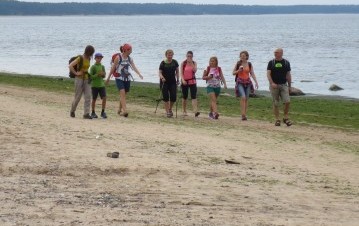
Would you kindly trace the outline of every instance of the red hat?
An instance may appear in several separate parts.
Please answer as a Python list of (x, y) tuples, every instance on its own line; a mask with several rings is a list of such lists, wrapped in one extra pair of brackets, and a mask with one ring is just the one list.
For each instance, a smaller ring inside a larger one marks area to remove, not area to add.
[(127, 51), (132, 49), (132, 46), (129, 44), (127, 43), (122, 46), (123, 51)]

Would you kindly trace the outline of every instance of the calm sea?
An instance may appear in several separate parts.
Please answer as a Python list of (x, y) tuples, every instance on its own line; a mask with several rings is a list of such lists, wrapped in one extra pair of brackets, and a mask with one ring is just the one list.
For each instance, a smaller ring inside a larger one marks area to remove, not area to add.
[[(268, 91), (268, 83), (266, 77), (266, 68), (268, 61), (272, 59), (274, 47), (283, 47), (285, 51), (285, 58), (291, 62), (294, 87), (301, 88), (305, 93), (332, 95), (338, 95), (359, 98), (359, 15), (282, 15), (220, 16), (207, 15), (203, 16), (98, 16), (22, 17), (0, 17), (0, 71), (57, 76), (67, 76), (68, 72), (67, 66), (69, 57), (82, 53), (85, 46), (91, 44), (95, 47), (96, 51), (104, 54), (103, 64), (109, 69), (110, 56), (117, 51), (121, 43), (130, 42), (133, 46), (133, 52), (132, 56), (137, 66), (145, 77), (144, 81), (158, 83), (158, 67), (166, 49), (170, 48), (174, 50), (176, 59), (180, 61), (184, 60), (187, 50), (192, 50), (200, 69), (197, 76), (201, 77), (203, 69), (207, 66), (209, 58), (213, 55), (218, 56), (220, 64), (230, 87), (234, 86), (233, 78), (231, 72), (241, 50), (248, 50), (259, 82), (260, 89)], [(333, 84), (337, 84), (345, 90), (333, 93), (327, 89)], [(200, 81), (198, 85), (205, 86), (204, 82)]]

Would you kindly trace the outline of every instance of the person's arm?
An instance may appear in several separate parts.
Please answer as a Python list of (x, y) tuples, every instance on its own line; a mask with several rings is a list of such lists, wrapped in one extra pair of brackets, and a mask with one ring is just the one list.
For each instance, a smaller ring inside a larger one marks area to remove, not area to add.
[(255, 82), (255, 87), (257, 90), (259, 86), (258, 85), (258, 84), (255, 73), (254, 72), (253, 65), (251, 68), (250, 74), (253, 79)]
[(237, 71), (237, 64), (239, 63), (236, 63), (233, 69), (232, 75), (233, 74), (235, 76), (237, 76), (239, 72), (239, 68)]
[(180, 77), (183, 85), (187, 85), (187, 83), (184, 79), (184, 75), (183, 66), (184, 63), (182, 62), (180, 66)]
[(79, 62), (80, 60), (80, 58), (78, 57), (69, 64), (69, 69), (71, 72), (77, 76), (79, 76), (83, 75), (83, 73), (80, 69), (80, 71), (76, 71), (75, 68)]
[(197, 71), (197, 64), (194, 60), (193, 62), (193, 72), (196, 73)]
[(177, 85), (181, 84), (180, 83), (179, 76), (180, 78), (179, 71), (179, 67), (176, 68), (176, 73)]
[(92, 65), (90, 68), (89, 73), (89, 77), (90, 79), (94, 79), (97, 75), (96, 73), (95, 75), (95, 65)]
[(164, 83), (165, 81), (166, 83), (166, 80), (163, 74), (163, 64), (165, 63), (161, 62), (159, 69), (159, 75), (158, 73), (160, 81)]
[(210, 70), (207, 68), (208, 69), (204, 70), (203, 74), (202, 79), (207, 81), (212, 79), (213, 77), (208, 74), (210, 73), (206, 70)]
[(222, 69), (220, 72), (220, 76), (222, 81), (224, 85), (224, 88), (227, 89), (226, 81), (223, 74)]
[(102, 65), (101, 64), (102, 68), (102, 72), (100, 76), (103, 78), (105, 78), (106, 74), (106, 71), (104, 66)]
[(288, 84), (289, 92), (291, 92), (291, 86), (292, 80), (291, 71), (288, 71), (286, 75), (286, 79)]
[(110, 79), (112, 75), (115, 71), (119, 63), (119, 56), (117, 56), (114, 60), (114, 62), (111, 67), (110, 71), (106, 80), (106, 84), (109, 84)]
[(277, 84), (274, 83), (271, 76), (271, 70), (267, 70), (267, 78), (271, 87), (275, 89), (277, 88)]
[(133, 70), (137, 73), (141, 80), (142, 78), (143, 80), (143, 77), (137, 68), (133, 60), (131, 58), (131, 66)]

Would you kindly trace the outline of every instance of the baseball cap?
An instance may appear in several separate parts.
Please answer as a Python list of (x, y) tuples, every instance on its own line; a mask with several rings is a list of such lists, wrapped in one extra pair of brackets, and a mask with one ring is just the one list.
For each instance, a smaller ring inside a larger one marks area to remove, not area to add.
[(103, 55), (100, 53), (96, 53), (95, 56), (95, 58), (99, 57), (103, 58)]

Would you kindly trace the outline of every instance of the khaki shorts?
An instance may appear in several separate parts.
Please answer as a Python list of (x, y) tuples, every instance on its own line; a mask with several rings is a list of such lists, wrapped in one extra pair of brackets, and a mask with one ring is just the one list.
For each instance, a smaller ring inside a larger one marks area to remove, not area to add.
[(279, 106), (280, 102), (280, 98), (281, 99), (283, 103), (289, 103), (290, 101), (289, 93), (289, 89), (287, 85), (285, 84), (278, 84), (278, 88), (275, 89), (270, 86), (270, 91), (272, 95), (273, 104), (276, 106)]

